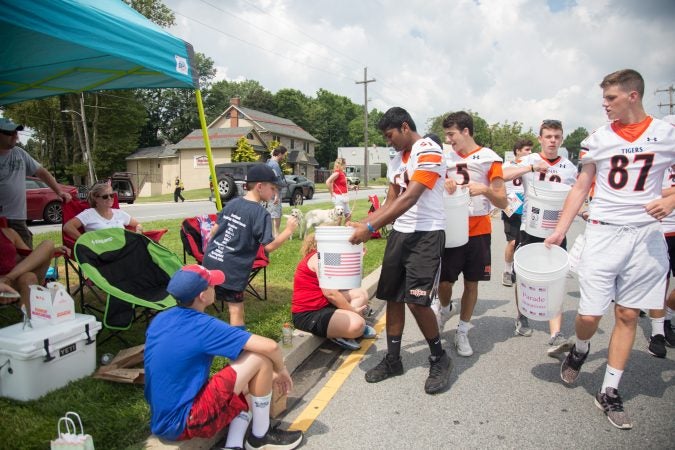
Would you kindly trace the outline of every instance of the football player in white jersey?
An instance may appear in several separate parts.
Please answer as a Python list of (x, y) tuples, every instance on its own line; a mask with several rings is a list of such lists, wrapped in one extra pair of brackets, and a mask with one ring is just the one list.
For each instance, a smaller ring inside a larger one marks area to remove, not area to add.
[(387, 353), (381, 362), (366, 372), (365, 378), (368, 383), (376, 383), (404, 373), (400, 354), (401, 342), (405, 321), (405, 306), (409, 308), (428, 343), (431, 353), (429, 357), (430, 367), (429, 375), (425, 383), (425, 393), (432, 394), (441, 392), (447, 387), (452, 364), (449, 356), (442, 346), (435, 316), (431, 309), (432, 293), (436, 291), (442, 250), (445, 242), (445, 212), (439, 206), (443, 201), (443, 182), (446, 171), (443, 151), (433, 140), (419, 136), (411, 116), (399, 106), (388, 110), (377, 124), (388, 143), (398, 152), (389, 164), (387, 176), (390, 183), (386, 203), (360, 223), (348, 223), (356, 229), (350, 239), (353, 244), (366, 242), (375, 230), (395, 220), (392, 231), (387, 240), (380, 279), (377, 289), (377, 297), (387, 301), (386, 317)]
[[(509, 201), (509, 207), (502, 212), (502, 219), (507, 243), (505, 249), (505, 264), (502, 276), (502, 285), (509, 287), (513, 286), (513, 258), (516, 245), (516, 241), (520, 232), (524, 197), (524, 191), (521, 177), (517, 177), (513, 179), (505, 182), (506, 194)], [(503, 165), (503, 170), (517, 165), (522, 159), (530, 154), (534, 143), (528, 139), (519, 139), (514, 145), (513, 150), (515, 157), (515, 161), (506, 161)], [(514, 208), (511, 206), (517, 204), (520, 206)]]
[(459, 247), (444, 249), (439, 288), (440, 311), (436, 314), (441, 327), (449, 317), (453, 285), (462, 273), (464, 278), (464, 291), (461, 298), (460, 318), (454, 342), (457, 352), (460, 356), (471, 356), (473, 351), (468, 338), (470, 322), (478, 297), (478, 281), (489, 281), (491, 273), (491, 205), (504, 209), (508, 204), (502, 174), (502, 159), (491, 149), (479, 146), (473, 138), (473, 120), (470, 114), (460, 111), (448, 115), (442, 122), (447, 142), (454, 148), (446, 154), (448, 170), (445, 183), (447, 191), (452, 194), (459, 185), (466, 185), (472, 199), (469, 208), (469, 242)]
[(591, 203), (588, 223), (585, 232), (585, 245), (578, 265), (579, 283), (581, 296), (576, 321), (576, 342), (561, 366), (561, 378), (566, 385), (574, 383), (590, 351), (590, 340), (597, 330), (599, 321), (615, 299), (615, 321), (609, 345), (607, 365), (602, 386), (595, 398), (595, 404), (604, 411), (611, 424), (618, 428), (629, 429), (633, 426), (618, 392), (619, 383), (633, 346), (640, 309), (657, 309), (663, 306), (669, 266), (667, 248), (660, 221), (671, 213), (675, 204), (675, 195), (661, 197), (664, 172), (675, 163), (675, 127), (647, 115), (643, 107), (644, 81), (639, 73), (629, 68), (607, 75), (599, 85), (603, 90), (603, 107), (612, 123), (601, 127), (580, 144), (587, 152), (582, 161), (582, 171), (566, 199), (563, 211), (553, 234), (545, 240), (547, 245), (559, 245), (586, 197), (596, 174), (595, 194)]
[[(525, 225), (529, 222), (532, 213), (530, 207), (531, 201), (528, 197), (528, 189), (534, 182), (551, 183), (560, 183), (571, 186), (576, 182), (577, 168), (571, 161), (559, 155), (559, 149), (563, 141), (563, 132), (562, 123), (558, 120), (544, 120), (541, 125), (538, 140), (541, 146), (542, 151), (522, 158), (515, 168), (504, 169), (504, 179), (509, 180), (520, 176), (525, 193), (525, 199), (523, 209), (523, 217), (517, 247), (545, 241), (544, 239), (527, 233)], [(549, 321), (550, 337), (548, 343), (547, 355), (555, 357), (570, 350), (572, 343), (561, 331), (562, 327), (562, 313)], [(520, 336), (531, 336), (532, 332), (527, 317), (520, 313), (518, 309), (518, 290), (516, 286), (515, 294), (517, 310), (517, 318), (515, 322), (515, 335)], [(553, 222), (547, 230), (552, 232), (555, 225)], [(562, 240), (561, 246), (566, 249), (566, 239)]]

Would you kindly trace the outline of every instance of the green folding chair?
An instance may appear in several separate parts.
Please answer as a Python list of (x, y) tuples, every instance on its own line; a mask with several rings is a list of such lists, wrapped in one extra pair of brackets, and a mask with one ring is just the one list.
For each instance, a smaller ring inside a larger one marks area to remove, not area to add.
[[(134, 321), (142, 315), (148, 316), (176, 305), (176, 300), (165, 290), (172, 275), (183, 266), (180, 258), (168, 249), (145, 236), (128, 230), (114, 228), (87, 232), (80, 236), (74, 246), (74, 256), (83, 274), (108, 295), (102, 322), (107, 329), (120, 331), (129, 329)], [(116, 332), (112, 333), (126, 343)]]

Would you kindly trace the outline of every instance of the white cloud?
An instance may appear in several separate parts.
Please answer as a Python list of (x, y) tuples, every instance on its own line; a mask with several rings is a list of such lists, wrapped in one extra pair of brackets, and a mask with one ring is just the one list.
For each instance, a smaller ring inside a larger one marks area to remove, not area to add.
[(369, 105), (384, 110), (393, 105), (407, 107), (422, 131), (429, 117), (465, 107), (481, 114), (488, 122), (519, 121), (536, 130), (544, 118), (560, 118), (568, 132), (581, 125), (590, 130), (604, 123), (599, 82), (605, 74), (625, 67), (640, 70), (647, 83), (645, 103), (648, 112), (660, 118), (669, 112), (656, 106), (669, 100), (665, 94), (654, 95), (654, 91), (675, 84), (674, 32), (675, 2), (664, 0), (578, 0), (574, 2), (556, 2), (553, 13), (545, 0), (410, 0), (406, 2), (346, 0), (335, 2), (304, 0), (242, 0), (235, 2), (187, 0), (164, 0), (177, 14), (177, 25), (170, 30), (215, 61), (219, 79), (255, 79), (273, 93), (282, 88), (296, 88), (313, 97), (320, 88), (351, 98), (355, 103), (363, 103), (363, 86), (353, 83), (363, 78), (363, 66), (368, 65), (368, 76), (378, 80), (368, 85)]

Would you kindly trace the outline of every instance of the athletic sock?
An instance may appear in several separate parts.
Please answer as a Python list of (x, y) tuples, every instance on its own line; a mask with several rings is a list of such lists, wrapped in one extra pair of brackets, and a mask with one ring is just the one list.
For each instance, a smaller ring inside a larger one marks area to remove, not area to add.
[(259, 397), (251, 396), (252, 408), (252, 432), (254, 436), (261, 438), (267, 433), (270, 423), (270, 407), (272, 395), (271, 391), (267, 396)]
[(674, 311), (671, 308), (667, 307), (665, 309), (666, 314), (665, 315), (665, 320), (672, 320), (673, 314)]
[(651, 326), (652, 330), (651, 335), (652, 337), (658, 335), (665, 335), (664, 330), (664, 323), (665, 319), (666, 318), (663, 317), (659, 318), (651, 318)]
[(507, 272), (513, 272), (513, 261), (511, 262), (505, 262), (504, 271)]
[(230, 448), (243, 448), (245, 434), (251, 419), (251, 414), (247, 411), (241, 411), (229, 424), (227, 437), (225, 447)]
[(401, 341), (402, 335), (395, 336), (391, 336), (387, 335), (387, 346), (388, 354), (393, 358), (398, 359), (400, 355)]
[(584, 355), (589, 349), (590, 344), (590, 340), (582, 340), (577, 337), (576, 340), (575, 348), (575, 352), (580, 355)]
[(460, 320), (459, 321), (457, 329), (457, 332), (463, 334), (467, 334), (469, 330), (470, 326), (470, 324), (471, 323)]
[(447, 306), (445, 306), (441, 305), (441, 312), (445, 313), (449, 313), (451, 311), (452, 307), (452, 302), (450, 301)]
[(611, 387), (618, 390), (618, 386), (620, 382), (623, 371), (616, 369), (612, 367), (607, 364), (604, 378), (603, 383), (601, 388), (601, 392), (604, 393), (607, 387)]
[(435, 357), (440, 357), (443, 353), (443, 349), (441, 344), (441, 340), (439, 335), (437, 335), (437, 336), (431, 339), (427, 339), (428, 344), (430, 349), (431, 355)]

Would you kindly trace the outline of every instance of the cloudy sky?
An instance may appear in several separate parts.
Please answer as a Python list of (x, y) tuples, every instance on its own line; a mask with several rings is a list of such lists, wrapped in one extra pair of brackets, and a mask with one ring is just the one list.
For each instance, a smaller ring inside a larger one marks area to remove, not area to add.
[(368, 78), (377, 81), (368, 85), (369, 108), (385, 110), (394, 105), (408, 108), (421, 131), (425, 131), (428, 118), (450, 111), (470, 108), (490, 122), (518, 121), (536, 130), (543, 119), (562, 119), (567, 133), (582, 125), (590, 131), (605, 122), (598, 83), (604, 75), (622, 68), (636, 68), (646, 80), (645, 105), (648, 113), (660, 118), (668, 113), (668, 94), (654, 92), (675, 85), (675, 0), (336, 0), (163, 0), (176, 13), (176, 25), (170, 31), (213, 59), (220, 79), (234, 80), (255, 79), (273, 93), (282, 88), (294, 88), (312, 96), (321, 88), (351, 98), (355, 103), (363, 104), (363, 86), (354, 82), (363, 79), (363, 68), (368, 66)]

